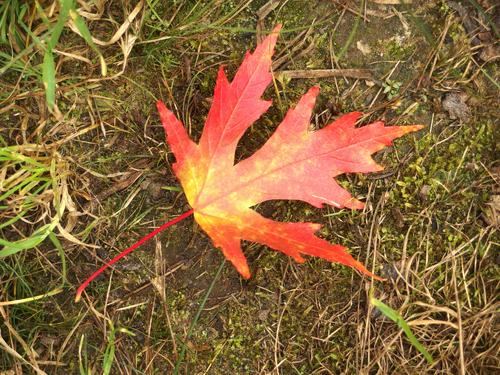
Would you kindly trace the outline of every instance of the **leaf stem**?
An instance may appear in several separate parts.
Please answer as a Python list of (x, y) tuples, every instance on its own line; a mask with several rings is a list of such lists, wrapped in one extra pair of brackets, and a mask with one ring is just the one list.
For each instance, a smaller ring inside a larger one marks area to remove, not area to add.
[(128, 248), (119, 254), (111, 260), (96, 271), (86, 280), (79, 287), (76, 294), (75, 303), (79, 301), (82, 293), (89, 284), (107, 268), (139, 247), (147, 241), (155, 236), (159, 233), (171, 226), (181, 221), (194, 213), (193, 208), (181, 215), (157, 228), (145, 236)]

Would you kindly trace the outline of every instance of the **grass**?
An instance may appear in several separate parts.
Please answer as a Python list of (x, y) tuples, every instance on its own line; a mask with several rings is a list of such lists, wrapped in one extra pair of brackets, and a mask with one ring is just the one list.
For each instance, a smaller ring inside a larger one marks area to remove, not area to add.
[[(54, 54), (67, 21), (71, 21), (77, 31), (98, 56), (101, 66), (102, 75), (105, 76), (107, 71), (106, 63), (100, 51), (95, 44), (89, 31), (81, 16), (77, 13), (74, 0), (57, 0), (52, 2), (51, 13), (57, 8), (57, 13), (48, 16), (40, 3), (36, 2), (33, 8), (16, 0), (7, 0), (0, 9), (0, 44), (5, 45), (11, 51), (11, 55), (5, 53), (1, 55), (6, 63), (1, 72), (16, 66), (23, 74), (26, 67), (31, 71), (30, 75), (34, 75), (41, 78), (44, 87), (46, 102), (49, 110), (53, 112), (56, 108), (56, 68)], [(41, 66), (37, 66), (34, 60), (23, 66), (21, 61), (23, 57), (30, 53), (36, 62), (36, 53), (32, 53), (37, 49), (41, 52)], [(42, 22), (44, 31), (41, 35), (37, 35), (35, 30), (26, 24), (25, 19), (29, 11), (34, 13), (30, 15), (29, 22), (33, 25)], [(24, 42), (31, 39), (31, 44)]]
[[(67, 205), (71, 202), (68, 195), (67, 178), (68, 172), (60, 155), (56, 151), (52, 155), (37, 144), (25, 144), (18, 146), (8, 146), (0, 148), (0, 159), (3, 168), (0, 172), (3, 177), (0, 199), (4, 203), (1, 207), (1, 219), (0, 228), (3, 232), (5, 237), (0, 239), (0, 243), (3, 247), (0, 251), (1, 258), (15, 254), (21, 251), (35, 247), (43, 242), (57, 227), (65, 213)], [(47, 222), (38, 224), (41, 216), (49, 216)], [(20, 224), (23, 227), (32, 227), (28, 231), (19, 228)]]
[[(493, 374), (499, 366), (496, 315), (498, 308), (498, 228), (493, 217), (498, 194), (497, 127), (498, 69), (494, 63), (478, 60), (482, 45), (472, 45), (459, 15), (444, 3), (415, 1), (410, 6), (382, 7), (372, 3), (282, 1), (263, 18), (258, 18), (266, 1), (180, 1), (108, 2), (100, 9), (98, 2), (24, 2), (8, 0), (0, 4), (0, 102), (0, 256), (0, 372), (52, 374), (147, 374), (176, 372), (180, 374), (271, 373), (294, 374), (353, 373)], [(318, 212), (299, 202), (269, 202), (258, 207), (260, 212), (277, 220), (322, 222), (324, 238), (348, 246), (352, 254), (388, 281), (373, 284), (344, 267), (309, 258), (302, 266), (259, 245), (243, 243), (254, 277), (246, 282), (230, 267), (219, 268), (223, 258), (189, 218), (172, 227), (92, 282), (80, 304), (73, 303), (76, 288), (92, 273), (138, 239), (189, 208), (170, 167), (172, 161), (153, 104), (159, 97), (180, 116), (196, 139), (208, 111), (218, 65), (224, 64), (230, 78), (246, 50), (255, 46), (257, 22), (266, 30), (281, 21), (285, 29), (277, 45), (278, 70), (347, 68), (372, 70), (373, 82), (345, 77), (312, 80), (296, 79), (279, 81), (264, 95), (278, 103), (248, 131), (237, 157), (247, 157), (267, 139), (285, 112), (310, 85), (320, 84), (322, 90), (312, 123), (319, 128), (343, 112), (363, 110), (367, 121), (382, 118), (390, 123), (427, 125), (423, 134), (397, 142), (392, 151), (376, 156), (387, 169), (379, 174), (343, 176), (339, 182), (368, 204), (363, 211), (324, 209)], [(470, 111), (469, 120), (452, 119), (442, 106), (442, 95), (451, 91), (465, 93)], [(481, 23), (480, 30), (494, 34), (493, 13), (475, 1), (461, 2)], [(52, 39), (53, 68), (43, 65)], [(364, 55), (356, 45), (360, 40), (372, 50)], [(51, 91), (58, 111), (49, 111)]]
[(370, 303), (375, 307), (383, 314), (398, 325), (408, 338), (410, 342), (425, 358), (428, 363), (432, 365), (434, 361), (432, 357), (425, 348), (418, 340), (414, 335), (410, 328), (408, 324), (400, 314), (379, 300), (370, 295)]

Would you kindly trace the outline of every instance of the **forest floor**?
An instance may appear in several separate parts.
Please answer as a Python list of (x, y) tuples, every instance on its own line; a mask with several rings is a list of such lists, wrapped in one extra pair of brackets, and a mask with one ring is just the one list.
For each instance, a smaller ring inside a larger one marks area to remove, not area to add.
[[(42, 82), (44, 50), (37, 41), (50, 37), (60, 11), (59, 1), (21, 2), (10, 0), (0, 7), (0, 143), (0, 229), (3, 248), (0, 261), (0, 374), (420, 374), (495, 374), (500, 370), (498, 314), (500, 193), (498, 40), (500, 7), (491, 0), (437, 1), (315, 1), (189, 0), (77, 1), (77, 7), (107, 65), (107, 76), (102, 78), (98, 55), (67, 21), (54, 51), (57, 86), (54, 109), (49, 112)], [(424, 124), (425, 128), (398, 141), (375, 157), (386, 169), (380, 173), (341, 175), (339, 183), (367, 205), (363, 210), (316, 208), (300, 202), (270, 201), (257, 207), (264, 216), (283, 221), (310, 221), (323, 224), (321, 237), (348, 247), (351, 254), (387, 281), (373, 281), (344, 266), (309, 257), (303, 265), (260, 244), (242, 243), (253, 277), (244, 281), (191, 217), (159, 234), (92, 282), (78, 303), (74, 302), (76, 288), (99, 267), (156, 227), (190, 209), (171, 167), (173, 160), (154, 104), (159, 98), (178, 115), (196, 141), (200, 136), (211, 102), (218, 67), (223, 64), (230, 80), (243, 58), (278, 22), (284, 24), (274, 54), (274, 82), (264, 95), (274, 106), (247, 131), (237, 149), (237, 161), (250, 155), (267, 140), (285, 113), (313, 85), (322, 87), (311, 123), (319, 129), (340, 115), (354, 110), (366, 113), (365, 123), (380, 119), (389, 124)], [(434, 360), (430, 364), (398, 326), (370, 303), (370, 293), (399, 313)], [(313, 76), (319, 70), (329, 70), (330, 77)]]

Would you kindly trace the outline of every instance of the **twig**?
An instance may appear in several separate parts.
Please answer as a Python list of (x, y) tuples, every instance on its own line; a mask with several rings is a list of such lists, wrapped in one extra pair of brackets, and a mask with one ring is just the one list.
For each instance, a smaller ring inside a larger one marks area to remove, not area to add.
[(371, 71), (366, 69), (319, 69), (317, 70), (287, 70), (279, 71), (275, 73), (278, 77), (283, 77), (291, 79), (298, 79), (296, 78), (305, 79), (325, 78), (336, 77), (347, 77), (359, 79), (363, 79), (372, 80), (373, 76)]

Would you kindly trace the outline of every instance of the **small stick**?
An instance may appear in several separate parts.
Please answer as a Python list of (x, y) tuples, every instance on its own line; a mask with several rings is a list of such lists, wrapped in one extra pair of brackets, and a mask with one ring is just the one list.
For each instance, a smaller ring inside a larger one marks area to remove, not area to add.
[(275, 72), (276, 75), (286, 77), (291, 79), (298, 78), (318, 78), (341, 77), (350, 77), (358, 79), (365, 79), (372, 80), (373, 76), (371, 71), (366, 69), (320, 69), (316, 70), (286, 70)]

